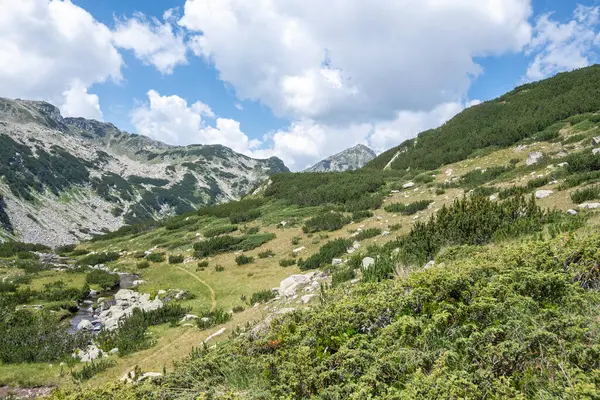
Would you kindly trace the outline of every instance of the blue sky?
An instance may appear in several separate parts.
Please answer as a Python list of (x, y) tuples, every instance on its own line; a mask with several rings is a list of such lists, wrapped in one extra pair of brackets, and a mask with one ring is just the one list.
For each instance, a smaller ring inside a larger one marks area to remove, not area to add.
[[(439, 124), (470, 105), (499, 96), (519, 84), (596, 62), (600, 45), (598, 0), (463, 0), (459, 1), (409, 0), (332, 0), (326, 8), (317, 0), (255, 0), (173, 0), (153, 1), (131, 0), (24, 0), (2, 3), (5, 22), (0, 15), (0, 49), (7, 49), (8, 56), (0, 59), (0, 96), (45, 99), (60, 107), (64, 115), (74, 115), (111, 121), (124, 130), (149, 136), (172, 144), (221, 143), (254, 157), (280, 156), (293, 170), (300, 170), (327, 156), (361, 142), (380, 152)], [(38, 24), (23, 24), (34, 19)]]

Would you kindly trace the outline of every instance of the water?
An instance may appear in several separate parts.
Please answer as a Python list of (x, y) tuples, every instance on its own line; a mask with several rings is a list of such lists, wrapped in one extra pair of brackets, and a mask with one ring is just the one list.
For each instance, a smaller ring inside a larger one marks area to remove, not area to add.
[[(69, 333), (73, 334), (77, 332), (77, 326), (81, 321), (86, 320), (92, 322), (96, 320), (91, 309), (91, 304), (80, 304), (79, 310), (77, 311), (75, 315), (72, 319), (70, 328), (68, 330)], [(139, 279), (139, 275), (125, 274), (120, 274), (120, 282), (119, 286), (115, 289), (108, 291), (100, 293), (97, 297), (109, 297), (115, 294), (118, 290), (123, 289), (128, 289), (134, 286), (133, 283), (134, 281)], [(95, 328), (99, 330), (99, 326)]]

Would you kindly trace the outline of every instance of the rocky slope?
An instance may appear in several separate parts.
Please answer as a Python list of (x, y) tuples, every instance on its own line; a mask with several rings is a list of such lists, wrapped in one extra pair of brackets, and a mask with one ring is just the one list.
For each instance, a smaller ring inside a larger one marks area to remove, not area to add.
[(258, 161), (219, 145), (170, 146), (146, 137), (123, 132), (112, 124), (78, 118), (63, 118), (57, 107), (44, 102), (0, 99), (0, 209), (0, 238), (56, 245), (74, 242), (104, 231), (117, 229), (123, 225), (190, 211), (201, 205), (224, 202), (237, 199), (275, 173), (289, 171), (277, 157)]
[(376, 157), (376, 153), (365, 145), (360, 144), (345, 150), (326, 159), (319, 162), (310, 168), (309, 168), (304, 172), (339, 172), (359, 169)]

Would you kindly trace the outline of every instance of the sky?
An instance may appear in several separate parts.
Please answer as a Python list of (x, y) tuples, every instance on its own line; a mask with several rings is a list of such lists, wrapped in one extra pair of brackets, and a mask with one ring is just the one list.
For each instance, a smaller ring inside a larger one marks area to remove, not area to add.
[(503, 94), (518, 85), (596, 63), (600, 52), (600, 0), (329, 0), (189, 0), (0, 0), (0, 97), (46, 100), (59, 107), (64, 116), (77, 116), (111, 122), (123, 130), (148, 136), (173, 145), (221, 144), (255, 158), (280, 157), (291, 170), (303, 170), (322, 159), (357, 144), (365, 144), (380, 153), (423, 131), (440, 125), (464, 109)]

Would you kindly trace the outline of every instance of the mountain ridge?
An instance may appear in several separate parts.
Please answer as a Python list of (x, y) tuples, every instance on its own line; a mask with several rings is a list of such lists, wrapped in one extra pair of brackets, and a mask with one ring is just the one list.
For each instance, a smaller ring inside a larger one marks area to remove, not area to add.
[(377, 156), (373, 150), (363, 144), (359, 144), (354, 146), (320, 161), (311, 167), (302, 172), (340, 172), (359, 169)]
[(253, 159), (220, 145), (172, 146), (147, 137), (119, 130), (114, 124), (81, 118), (63, 118), (58, 108), (48, 102), (0, 98), (0, 176), (4, 177), (0, 184), (0, 193), (4, 198), (3, 210), (13, 230), (3, 229), (2, 237), (55, 245), (75, 242), (105, 231), (115, 230), (124, 225), (186, 212), (199, 206), (237, 200), (275, 173), (289, 171), (282, 161), (275, 157), (263, 160)]

